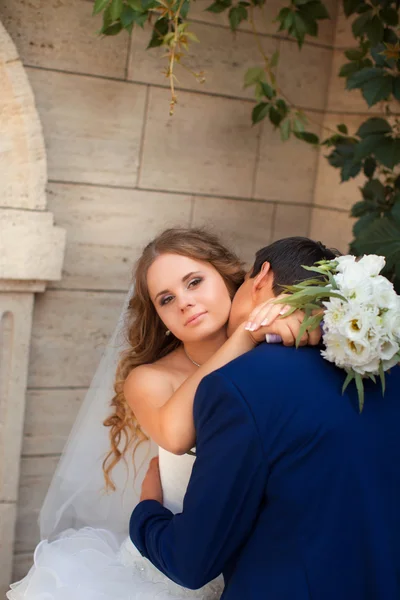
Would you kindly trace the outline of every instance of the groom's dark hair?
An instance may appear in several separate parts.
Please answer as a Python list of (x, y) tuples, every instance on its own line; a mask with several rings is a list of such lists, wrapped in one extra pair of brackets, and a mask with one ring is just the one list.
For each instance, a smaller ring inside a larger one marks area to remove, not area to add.
[(276, 296), (283, 291), (283, 286), (293, 285), (318, 274), (312, 274), (302, 266), (311, 266), (321, 260), (332, 260), (340, 254), (336, 249), (330, 249), (325, 246), (321, 242), (317, 242), (305, 237), (289, 237), (278, 240), (259, 250), (256, 254), (255, 260), (250, 277), (253, 278), (261, 271), (262, 266), (265, 262), (269, 262), (274, 276), (273, 291)]

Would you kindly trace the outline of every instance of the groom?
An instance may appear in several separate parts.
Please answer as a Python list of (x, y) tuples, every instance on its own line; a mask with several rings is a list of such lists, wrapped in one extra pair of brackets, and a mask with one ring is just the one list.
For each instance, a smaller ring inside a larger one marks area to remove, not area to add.
[[(297, 350), (291, 347), (262, 344), (205, 378), (199, 386), (194, 405), (194, 415), (197, 437), (197, 455), (181, 514), (174, 515), (160, 504), (161, 490), (155, 463), (150, 470), (144, 490), (145, 499), (134, 509), (130, 524), (130, 537), (140, 551), (171, 579), (188, 588), (199, 588), (223, 572), (225, 580), (224, 600), (400, 600), (400, 367), (395, 367), (387, 378), (386, 395), (382, 398), (380, 387), (368, 380), (365, 384), (366, 399), (363, 412), (359, 415), (356, 389), (350, 385), (342, 397), (344, 372), (322, 358), (318, 348), (308, 346)], [(280, 286), (308, 276), (300, 265), (313, 263), (318, 253), (333, 258), (324, 247), (304, 238), (287, 238), (260, 250), (254, 264), (233, 302), (231, 329), (245, 319), (254, 305), (279, 293)]]

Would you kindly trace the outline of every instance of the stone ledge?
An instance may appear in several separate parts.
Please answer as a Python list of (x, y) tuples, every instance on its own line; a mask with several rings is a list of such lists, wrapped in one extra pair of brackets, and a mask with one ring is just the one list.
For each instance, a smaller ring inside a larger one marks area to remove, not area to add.
[(50, 212), (38, 211), (27, 211), (15, 209), (5, 209), (0, 211), (0, 228), (2, 233), (0, 243), (0, 279), (11, 280), (39, 280), (43, 281), (60, 279), (64, 254), (66, 234), (64, 230), (53, 225), (53, 216)]

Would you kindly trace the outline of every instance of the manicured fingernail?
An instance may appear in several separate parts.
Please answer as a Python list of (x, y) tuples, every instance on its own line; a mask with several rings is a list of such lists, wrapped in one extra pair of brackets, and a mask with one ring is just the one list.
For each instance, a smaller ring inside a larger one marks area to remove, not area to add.
[(249, 322), (247, 322), (245, 326), (245, 330), (250, 331), (251, 331), (252, 324), (249, 320)]
[(269, 319), (267, 318), (265, 319), (261, 322), (261, 326), (265, 326), (268, 325), (269, 321)]
[(288, 308), (283, 308), (280, 312), (279, 314), (282, 315), (286, 314), (289, 310)]
[(274, 334), (266, 334), (265, 339), (267, 344), (281, 343), (282, 341), (282, 339), (280, 335)]

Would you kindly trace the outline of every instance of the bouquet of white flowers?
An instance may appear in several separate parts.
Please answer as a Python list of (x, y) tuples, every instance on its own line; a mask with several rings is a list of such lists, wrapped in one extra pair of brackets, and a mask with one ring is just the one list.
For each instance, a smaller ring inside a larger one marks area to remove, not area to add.
[(331, 261), (321, 261), (313, 267), (303, 267), (310, 271), (317, 272), (319, 276), (286, 288), (291, 295), (279, 301), (292, 306), (291, 312), (297, 309), (304, 309), (306, 314), (298, 339), (302, 336), (305, 331), (314, 329), (322, 323), (323, 341), (325, 348), (321, 352), (323, 357), (346, 371), (347, 375), (343, 387), (343, 392), (354, 378), (358, 391), (360, 413), (364, 404), (364, 393), (363, 378), (369, 378), (376, 382), (376, 376), (380, 377), (383, 395), (385, 390), (385, 372), (400, 362), (400, 298), (396, 293), (391, 282), (383, 276), (379, 274), (385, 265), (385, 260), (382, 256), (366, 255), (358, 260), (354, 256), (346, 255)]

